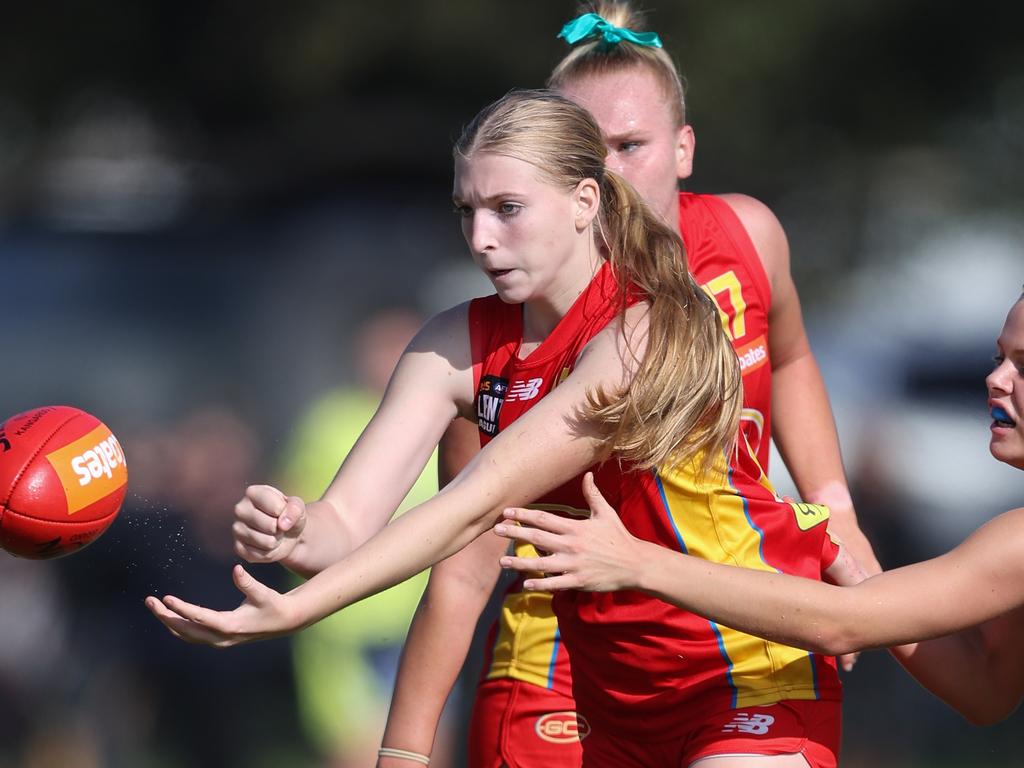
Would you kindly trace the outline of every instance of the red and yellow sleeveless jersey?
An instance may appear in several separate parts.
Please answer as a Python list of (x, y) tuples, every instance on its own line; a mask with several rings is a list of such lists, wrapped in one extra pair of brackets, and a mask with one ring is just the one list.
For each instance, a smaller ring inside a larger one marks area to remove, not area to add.
[[(596, 593), (570, 591), (555, 595), (553, 602), (562, 642), (570, 649), (576, 710), (598, 729), (622, 728), (623, 713), (629, 713), (631, 735), (656, 739), (691, 729), (711, 713), (790, 700), (841, 700), (841, 686), (833, 659), (760, 639), (712, 622), (640, 592)], [(826, 507), (780, 502), (749, 450), (742, 446), (731, 464), (722, 455), (713, 470), (703, 475), (692, 465), (678, 469), (622, 473), (599, 486), (632, 535), (706, 560), (766, 571), (780, 571), (814, 579), (820, 578), (823, 553), (829, 550)]]
[[(761, 469), (767, 460), (771, 383), (771, 371), (767, 351), (767, 330), (770, 293), (764, 269), (750, 239), (729, 206), (715, 197), (681, 194), (680, 199), (681, 228), (694, 275), (721, 309), (724, 327), (740, 356), (744, 389), (742, 433), (760, 461), (747, 456), (739, 476), (758, 485), (762, 503), (775, 512), (784, 505), (776, 502)], [(521, 307), (502, 304), (496, 297), (475, 301), (469, 313), (477, 384), (477, 413), (482, 445), (569, 373), (574, 357), (617, 310), (610, 300), (614, 287), (606, 268), (543, 344), (523, 361), (516, 358), (521, 336)], [(520, 579), (509, 588), (491, 636), (484, 679), (510, 678), (572, 694), (566, 653), (548, 593), (522, 592)], [(586, 514), (578, 477), (540, 501), (537, 506), (564, 512)], [(723, 529), (721, 519), (706, 502), (706, 523), (739, 545), (750, 544), (759, 529), (756, 524), (733, 520)], [(598, 484), (613, 504), (620, 475), (603, 467), (597, 473)], [(799, 698), (798, 687), (787, 683), (777, 698)], [(681, 483), (675, 477), (666, 496), (679, 509), (681, 502), (671, 489)], [(741, 487), (713, 498), (740, 499)], [(768, 548), (784, 551), (789, 545), (775, 539)], [(796, 572), (783, 557), (778, 569)], [(821, 692), (812, 685), (803, 695), (813, 697)], [(751, 702), (749, 695), (736, 693), (736, 701)], [(747, 559), (741, 562), (758, 568), (758, 562)], [(721, 681), (726, 672), (710, 673)], [(707, 555), (699, 545), (693, 554)], [(691, 616), (700, 626), (712, 626)], [(527, 546), (522, 554), (535, 554)], [(816, 558), (812, 576), (818, 574)], [(708, 551), (709, 559), (721, 559)], [(705, 493), (699, 499), (713, 499)], [(723, 637), (732, 640), (728, 630)]]
[[(638, 716), (633, 732), (658, 733), (685, 720), (689, 715), (791, 699), (839, 699), (841, 689), (833, 660), (739, 633), (635, 591), (600, 594), (580, 592), (560, 593), (553, 602), (550, 593), (522, 591), (520, 579), (508, 590), (493, 637), (486, 679), (509, 677), (576, 696), (578, 708), (594, 725), (613, 726), (624, 710)], [(827, 538), (827, 509), (779, 501), (744, 439), (733, 461), (719, 457), (715, 470), (701, 475), (691, 467), (662, 472), (632, 472), (612, 460), (594, 468), (596, 483), (633, 535), (707, 560), (818, 578)], [(522, 306), (504, 304), (495, 296), (473, 301), (469, 318), (477, 392), (476, 407), (482, 443), (486, 443), (565, 378), (586, 343), (618, 312), (614, 276), (606, 264), (547, 339), (524, 360), (517, 357), (522, 337)], [(578, 476), (530, 505), (566, 514), (588, 515)], [(572, 657), (575, 685), (568, 669), (567, 647)]]
[[(505, 305), (496, 295), (470, 302), (469, 323), (476, 387), (476, 412), (482, 446), (527, 410), (568, 375), (585, 344), (613, 318), (618, 310), (615, 279), (606, 263), (547, 338), (523, 361), (517, 357), (522, 337), (522, 305)], [(566, 652), (560, 641), (557, 622), (551, 606), (551, 593), (522, 590), (522, 577), (509, 586), (498, 618), (491, 630), (489, 658), (485, 664), (485, 679), (512, 678), (571, 695), (571, 678)], [(565, 513), (588, 514), (578, 477), (530, 506)], [(526, 557), (537, 553), (529, 544), (517, 547)]]
[[(725, 329), (740, 357), (744, 388), (742, 433), (767, 472), (770, 427), (771, 371), (767, 342), (770, 287), (759, 257), (743, 225), (726, 202), (714, 196), (679, 193), (680, 227), (690, 270), (719, 307)], [(499, 617), (491, 630), (488, 660), (483, 673), (486, 680), (507, 677), (554, 689), (571, 696), (571, 676), (548, 593), (522, 593), (519, 580), (509, 587)], [(505, 350), (491, 358), (494, 365), (511, 363), (519, 344), (519, 307), (502, 308), (493, 298), (490, 310), (476, 304), (471, 317), (474, 358), (480, 364), (491, 344)], [(518, 385), (512, 403), (526, 404), (533, 400), (519, 398), (529, 393), (530, 381), (544, 376), (526, 375), (522, 360), (518, 379), (500, 375), (492, 382), (478, 369), (478, 417), (482, 444), (495, 434), (498, 408), (504, 396), (503, 386)], [(554, 333), (565, 334), (575, 321), (570, 316)], [(615, 313), (604, 311), (597, 314), (602, 325)], [(552, 350), (558, 342), (549, 338), (542, 347)], [(527, 556), (534, 554), (527, 544), (520, 551)], [(530, 363), (541, 359), (531, 354)], [(490, 392), (495, 385), (503, 391)], [(505, 330), (497, 331), (494, 322)]]

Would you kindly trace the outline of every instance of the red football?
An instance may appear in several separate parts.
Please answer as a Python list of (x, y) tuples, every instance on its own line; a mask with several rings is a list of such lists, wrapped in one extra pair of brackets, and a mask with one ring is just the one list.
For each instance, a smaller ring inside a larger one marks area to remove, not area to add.
[(110, 430), (95, 417), (77, 408), (66, 406), (53, 406), (34, 409), (7, 419), (0, 428), (0, 546), (16, 556), (37, 559), (60, 557), (80, 549), (98, 538), (114, 520), (123, 502), (127, 488), (127, 469), (122, 448)]

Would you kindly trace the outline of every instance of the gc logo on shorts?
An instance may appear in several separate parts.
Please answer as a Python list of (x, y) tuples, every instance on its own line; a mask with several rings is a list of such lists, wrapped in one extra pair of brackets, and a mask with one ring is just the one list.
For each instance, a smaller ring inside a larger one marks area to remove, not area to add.
[(562, 711), (546, 714), (538, 718), (535, 724), (535, 731), (540, 738), (551, 743), (565, 743), (584, 740), (590, 733), (590, 726), (585, 718), (573, 711)]

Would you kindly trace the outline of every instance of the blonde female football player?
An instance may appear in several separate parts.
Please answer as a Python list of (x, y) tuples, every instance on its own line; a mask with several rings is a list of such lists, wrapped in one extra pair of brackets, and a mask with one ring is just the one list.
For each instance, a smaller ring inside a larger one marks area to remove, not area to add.
[[(859, 529), (848, 492), (829, 403), (803, 327), (799, 299), (790, 275), (787, 239), (777, 219), (768, 207), (748, 196), (680, 193), (678, 181), (691, 175), (695, 146), (694, 131), (686, 121), (683, 85), (675, 65), (654, 32), (643, 32), (638, 14), (625, 2), (600, 2), (566, 25), (561, 35), (573, 47), (554, 70), (548, 84), (595, 115), (607, 145), (607, 166), (627, 179), (655, 211), (682, 235), (691, 272), (716, 302), (743, 369), (743, 430), (764, 470), (768, 471), (769, 435), (773, 435), (802, 495), (808, 500), (828, 504), (833, 512), (830, 527), (870, 574), (880, 570), (868, 543)], [(572, 684), (568, 658), (546, 595), (526, 593), (518, 581), (504, 593), (501, 610), (487, 637), (484, 667), (475, 694), (469, 736), (469, 768), (548, 768), (552, 765), (579, 765), (581, 744), (571, 733), (588, 727), (573, 720)], [(506, 541), (486, 536), (434, 570), (408, 636), (383, 743), (429, 753), (444, 702), (460, 671), (480, 615), (497, 580)], [(446, 434), (441, 446), (442, 482), (455, 475), (479, 449), (482, 433), (477, 424), (458, 419)], [(545, 739), (547, 723), (570, 736)], [(408, 762), (381, 761), (380, 768), (401, 768)]]
[[(582, 509), (581, 474), (592, 467), (621, 506), (633, 533), (666, 548), (814, 577), (836, 554), (826, 532), (827, 511), (820, 507), (812, 525), (776, 498), (744, 441), (733, 448), (741, 402), (738, 362), (713, 303), (689, 275), (677, 235), (617, 175), (604, 169), (605, 147), (600, 131), (586, 110), (551, 92), (517, 92), (478, 114), (456, 146), (454, 198), (472, 255), (497, 292), (438, 316), (426, 326), (400, 361), (379, 410), (320, 501), (308, 505), (267, 486), (250, 488), (237, 516), (252, 552), (314, 577), (287, 594), (277, 594), (237, 567), (234, 579), (246, 598), (235, 611), (217, 612), (171, 597), (146, 599), (148, 607), (173, 632), (186, 640), (224, 646), (294, 632), (447, 556), (491, 528), (502, 508), (530, 502), (568, 511)], [(608, 596), (584, 592), (556, 604), (562, 637), (578, 670), (572, 692), (593, 729), (584, 744), (584, 766), (676, 766), (709, 759), (776, 768), (834, 766), (838, 749), (840, 685), (833, 661), (720, 628), (639, 592)], [(439, 494), (369, 537), (372, 524), (388, 518), (453, 417), (474, 414), (490, 438), (478, 456)], [(403, 747), (385, 747), (383, 757), (423, 762), (424, 756)], [(762, 718), (752, 730), (744, 718), (755, 707)], [(727, 543), (712, 534), (718, 528), (732, 531)]]
[[(880, 574), (851, 587), (837, 587), (790, 577), (716, 565), (672, 553), (636, 540), (626, 532), (589, 478), (585, 483), (594, 517), (580, 525), (531, 510), (508, 510), (505, 518), (537, 527), (530, 529), (501, 523), (499, 534), (537, 545), (551, 554), (539, 560), (505, 559), (504, 566), (530, 572), (540, 569), (561, 575), (527, 579), (528, 589), (640, 589), (728, 626), (802, 648), (828, 654), (894, 646), (894, 654), (920, 682), (975, 724), (993, 723), (1012, 713), (1024, 694), (1024, 558), (1024, 508), (1010, 510), (987, 523), (956, 548), (941, 557)], [(1011, 307), (996, 345), (995, 367), (986, 380), (991, 421), (990, 451), (996, 459), (1024, 470), (1024, 294)]]

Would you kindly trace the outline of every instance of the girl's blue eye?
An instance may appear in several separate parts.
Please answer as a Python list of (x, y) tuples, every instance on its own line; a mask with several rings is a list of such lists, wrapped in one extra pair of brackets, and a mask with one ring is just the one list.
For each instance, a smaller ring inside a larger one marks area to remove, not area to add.
[(503, 216), (508, 217), (516, 215), (521, 210), (521, 206), (513, 203), (503, 203), (498, 206), (498, 213)]

